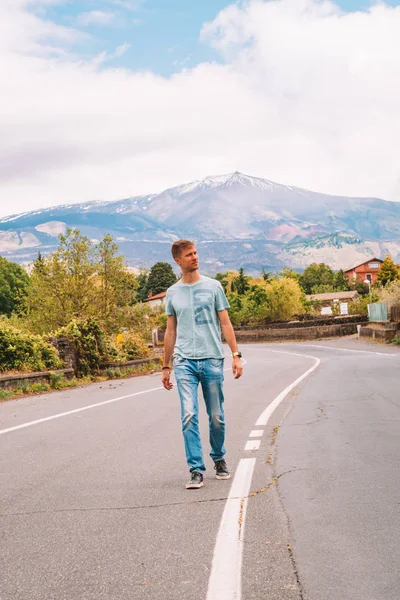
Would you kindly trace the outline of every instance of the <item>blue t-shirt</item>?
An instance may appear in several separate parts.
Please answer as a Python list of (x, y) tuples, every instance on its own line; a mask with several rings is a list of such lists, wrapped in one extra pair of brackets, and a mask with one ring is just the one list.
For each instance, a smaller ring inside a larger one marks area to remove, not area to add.
[(193, 284), (185, 284), (179, 281), (167, 290), (166, 303), (166, 315), (177, 317), (177, 337), (175, 346), (174, 355), (189, 359), (224, 358), (220, 324), (217, 313), (230, 307), (222, 286), (218, 281), (201, 275), (200, 280)]

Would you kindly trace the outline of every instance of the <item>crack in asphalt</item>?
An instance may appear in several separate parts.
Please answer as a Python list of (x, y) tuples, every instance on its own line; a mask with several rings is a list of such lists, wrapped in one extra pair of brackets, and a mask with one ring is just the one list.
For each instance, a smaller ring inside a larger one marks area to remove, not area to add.
[[(276, 494), (287, 523), (289, 538), (293, 538), (292, 524), (288, 513), (286, 509), (282, 498), (280, 492), (278, 484), (278, 480), (284, 476), (295, 472), (309, 470), (306, 468), (299, 468), (295, 467), (276, 475), (276, 464), (272, 464), (272, 473), (275, 475), (272, 481), (276, 483)], [(296, 583), (299, 597), (299, 600), (305, 600), (304, 592), (294, 554), (291, 545), (287, 544), (288, 553)], [(319, 406), (320, 411), (320, 415), (317, 416), (317, 422), (324, 422), (327, 418), (324, 405), (323, 404)], [(270, 484), (267, 489), (269, 489), (273, 486)], [(321, 418), (323, 413), (324, 418)], [(287, 415), (286, 415), (284, 420), (286, 420)]]
[(244, 505), (245, 501), (245, 497), (241, 499), (240, 508), (240, 510), (238, 522), (239, 527), (238, 536), (238, 540), (241, 541), (243, 523)]
[(0, 514), (0, 518), (14, 516), (41, 515), (45, 515), (61, 513), (87, 512), (128, 511), (141, 510), (145, 509), (170, 507), (177, 506), (181, 506), (204, 503), (219, 502), (228, 500), (228, 497), (222, 497), (220, 498), (202, 499), (191, 501), (174, 502), (145, 505), (129, 506), (105, 507), (79, 508), (69, 508), (50, 510), (27, 511), (4, 513)]
[(287, 547), (290, 559), (296, 580), (298, 588), (300, 599), (300, 600), (304, 600), (304, 597), (303, 590), (298, 571), (296, 562), (294, 556), (292, 548), (288, 543)]
[(274, 485), (276, 484), (278, 478), (276, 477), (274, 477), (270, 483), (256, 491), (249, 494), (250, 497), (257, 497), (257, 496), (266, 492)]
[(303, 471), (309, 469), (298, 468), (294, 468), (292, 469), (284, 472), (274, 477), (273, 478), (270, 483), (267, 484), (263, 487), (256, 491), (249, 493), (249, 494), (248, 498), (253, 497), (257, 497), (257, 496), (266, 492), (274, 485), (276, 485), (279, 479), (285, 475), (295, 472)]
[(277, 436), (279, 431), (279, 426), (275, 426), (273, 432), (272, 438), (271, 440), (271, 444), (269, 445), (273, 446), (275, 445)]
[[(243, 501), (252, 497), (256, 497), (261, 494), (269, 490), (271, 486), (275, 485), (279, 478), (290, 473), (307, 469), (299, 469), (295, 468), (284, 472), (273, 478), (266, 486), (248, 494), (247, 496), (225, 496), (216, 498), (202, 499), (187, 501), (131, 506), (103, 507), (75, 508), (69, 508), (50, 510), (24, 511), (4, 513), (0, 513), (0, 518), (16, 516), (50, 515), (51, 514), (83, 512), (104, 512), (131, 511), (158, 508), (165, 508), (177, 506), (188, 506), (196, 504), (216, 503), (231, 500), (235, 500), (239, 499)], [(241, 524), (239, 520), (239, 525)]]

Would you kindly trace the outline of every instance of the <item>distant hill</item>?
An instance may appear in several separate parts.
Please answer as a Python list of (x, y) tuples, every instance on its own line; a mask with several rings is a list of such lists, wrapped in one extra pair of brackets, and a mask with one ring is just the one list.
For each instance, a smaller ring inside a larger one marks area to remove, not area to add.
[(175, 187), (158, 194), (152, 194), (108, 202), (93, 202), (60, 206), (7, 217), (0, 220), (0, 254), (11, 260), (23, 263), (30, 262), (40, 252), (45, 254), (55, 249), (58, 243), (58, 235), (68, 227), (77, 227), (92, 240), (99, 240), (109, 232), (118, 243), (129, 264), (134, 267), (149, 267), (159, 260), (170, 260), (170, 243), (182, 237), (196, 239), (202, 258), (203, 271), (210, 274), (242, 266), (249, 272), (258, 273), (263, 267), (270, 270), (279, 269), (284, 265), (300, 269), (313, 261), (326, 262), (335, 268), (347, 268), (372, 256), (383, 257), (389, 252), (396, 261), (400, 261), (400, 204), (372, 198), (352, 198), (332, 196), (280, 184), (236, 172), (229, 175), (212, 177)]

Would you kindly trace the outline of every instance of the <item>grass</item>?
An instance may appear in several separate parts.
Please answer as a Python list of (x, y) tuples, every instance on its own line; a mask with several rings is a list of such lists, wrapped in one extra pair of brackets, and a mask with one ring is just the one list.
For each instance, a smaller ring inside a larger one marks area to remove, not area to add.
[(0, 402), (21, 397), (46, 393), (56, 390), (60, 390), (68, 388), (74, 388), (91, 384), (97, 382), (103, 382), (111, 379), (137, 377), (152, 373), (160, 370), (160, 363), (156, 358), (154, 361), (141, 365), (134, 366), (124, 371), (118, 368), (109, 368), (103, 373), (96, 375), (91, 375), (79, 378), (69, 379), (65, 378), (63, 374), (52, 373), (49, 378), (49, 382), (39, 382), (31, 384), (23, 384), (12, 390), (8, 390), (0, 389)]
[(160, 362), (156, 360), (149, 363), (141, 365), (134, 366), (122, 371), (118, 368), (107, 368), (105, 372), (107, 376), (107, 379), (128, 378), (130, 377), (143, 375), (160, 370)]

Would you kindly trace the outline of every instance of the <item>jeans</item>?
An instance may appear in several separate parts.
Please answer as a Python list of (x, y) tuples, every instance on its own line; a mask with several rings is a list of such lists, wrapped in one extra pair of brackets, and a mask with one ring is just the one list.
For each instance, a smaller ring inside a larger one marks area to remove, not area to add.
[(211, 447), (210, 457), (215, 461), (221, 460), (226, 452), (224, 447), (225, 435), (225, 420), (223, 407), (224, 397), (223, 392), (224, 370), (224, 359), (205, 359), (197, 360), (185, 359), (178, 356), (174, 358), (174, 369), (181, 406), (181, 412), (182, 428), (187, 462), (191, 471), (204, 472), (206, 469), (203, 458), (201, 441), (198, 420), (198, 387), (201, 383), (204, 399), (209, 420), (209, 439)]

